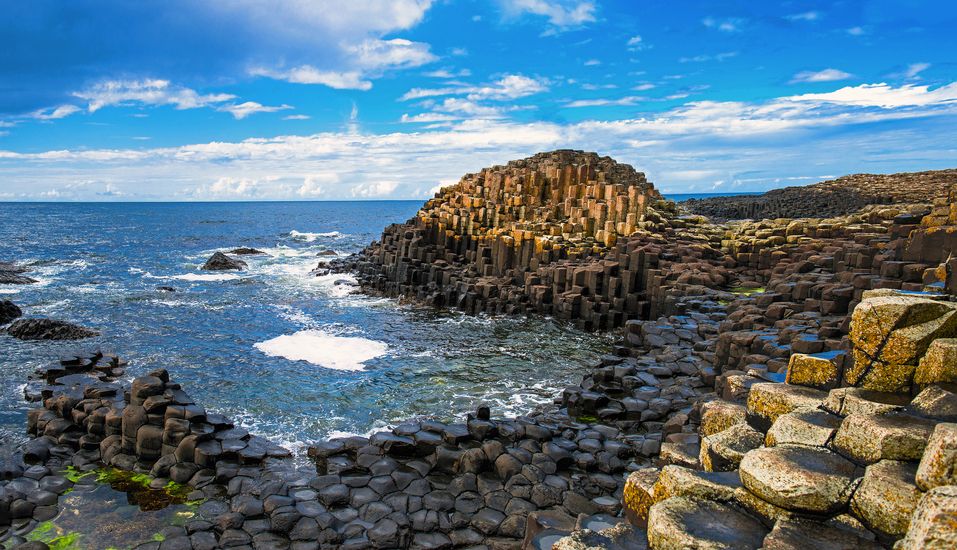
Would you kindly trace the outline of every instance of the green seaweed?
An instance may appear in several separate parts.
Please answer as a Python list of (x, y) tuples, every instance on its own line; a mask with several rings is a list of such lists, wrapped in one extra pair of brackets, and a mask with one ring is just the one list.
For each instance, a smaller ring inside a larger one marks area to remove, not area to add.
[(761, 287), (757, 288), (743, 287), (736, 287), (729, 290), (730, 293), (741, 295), (748, 295), (762, 293), (766, 292), (766, 288)]
[(77, 469), (72, 465), (59, 472), (60, 475), (73, 483), (75, 483), (84, 477), (94, 474), (94, 471), (82, 471)]
[(584, 415), (582, 415), (577, 417), (578, 421), (584, 423), (596, 423), (599, 421), (596, 417)]
[(76, 544), (81, 535), (77, 533), (72, 533), (55, 539), (48, 544), (51, 550), (68, 550), (76, 547)]

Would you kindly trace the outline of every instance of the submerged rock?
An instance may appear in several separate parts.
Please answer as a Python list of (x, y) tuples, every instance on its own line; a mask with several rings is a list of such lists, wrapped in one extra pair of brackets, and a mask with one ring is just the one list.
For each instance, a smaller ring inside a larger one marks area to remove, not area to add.
[(212, 255), (202, 267), (201, 270), (233, 270), (231, 269), (241, 270), (247, 266), (247, 265), (244, 261), (231, 258), (218, 251)]
[(0, 326), (9, 323), (15, 319), (22, 316), (22, 312), (21, 309), (9, 300), (3, 300), (0, 304)]
[(266, 253), (260, 250), (254, 248), (246, 247), (240, 247), (233, 250), (229, 251), (230, 254), (241, 255), (266, 255)]
[(11, 324), (6, 330), (9, 335), (22, 340), (73, 340), (98, 336), (100, 332), (63, 321), (47, 319), (20, 319)]

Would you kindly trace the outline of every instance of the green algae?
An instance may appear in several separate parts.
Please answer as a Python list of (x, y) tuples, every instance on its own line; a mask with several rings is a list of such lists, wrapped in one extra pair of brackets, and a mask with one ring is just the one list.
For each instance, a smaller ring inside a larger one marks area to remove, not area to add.
[[(96, 476), (96, 484), (85, 486), (60, 497), (58, 504), (61, 512), (51, 520), (40, 524), (26, 537), (30, 540), (37, 540), (47, 543), (53, 550), (115, 550), (133, 547), (146, 542), (164, 540), (159, 531), (168, 525), (183, 525), (198, 515), (197, 501), (187, 501), (187, 494), (192, 491), (189, 487), (171, 482), (161, 488), (151, 488), (149, 476), (127, 472), (113, 468), (103, 468), (93, 472)], [(89, 472), (78, 473), (69, 469), (58, 473), (65, 476), (85, 477)]]
[(728, 290), (728, 292), (735, 294), (742, 295), (747, 295), (763, 293), (767, 290), (763, 287), (756, 288), (744, 287), (736, 287)]

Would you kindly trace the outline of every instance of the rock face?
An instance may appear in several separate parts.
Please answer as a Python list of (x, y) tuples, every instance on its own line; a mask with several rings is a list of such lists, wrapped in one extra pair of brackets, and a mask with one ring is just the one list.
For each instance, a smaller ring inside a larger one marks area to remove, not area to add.
[(22, 310), (12, 302), (8, 300), (4, 300), (0, 302), (0, 325), (4, 325), (22, 316)]
[(9, 335), (22, 340), (76, 340), (101, 335), (97, 331), (63, 321), (46, 319), (21, 319), (12, 323), (6, 330)]
[(266, 255), (266, 253), (257, 249), (248, 247), (240, 247), (229, 251), (229, 254), (240, 255)]
[(26, 267), (18, 266), (9, 262), (0, 262), (0, 284), (30, 284), (38, 282), (34, 279), (21, 274), (30, 270)]
[(231, 258), (221, 252), (216, 251), (200, 269), (213, 271), (220, 270), (241, 270), (248, 266), (244, 261)]

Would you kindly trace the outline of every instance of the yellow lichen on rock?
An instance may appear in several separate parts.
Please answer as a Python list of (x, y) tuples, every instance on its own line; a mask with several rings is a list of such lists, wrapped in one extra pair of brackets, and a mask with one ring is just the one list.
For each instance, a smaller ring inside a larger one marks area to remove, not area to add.
[(957, 384), (957, 338), (941, 338), (934, 341), (928, 348), (926, 353), (921, 359), (915, 373), (914, 384), (919, 390), (929, 385), (942, 382)]

